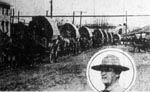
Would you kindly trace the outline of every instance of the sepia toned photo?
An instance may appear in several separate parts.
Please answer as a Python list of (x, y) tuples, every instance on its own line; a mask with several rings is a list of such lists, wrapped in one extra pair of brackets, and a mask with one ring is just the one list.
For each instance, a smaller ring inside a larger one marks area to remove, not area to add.
[[(150, 19), (150, 0), (0, 0), (0, 91), (84, 91), (115, 92), (150, 92)], [(108, 55), (102, 53), (104, 50)]]

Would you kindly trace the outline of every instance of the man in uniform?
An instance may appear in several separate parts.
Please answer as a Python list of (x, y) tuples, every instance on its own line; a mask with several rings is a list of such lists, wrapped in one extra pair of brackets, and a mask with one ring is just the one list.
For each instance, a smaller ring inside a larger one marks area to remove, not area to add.
[(92, 66), (92, 69), (96, 70), (101, 72), (102, 83), (103, 82), (105, 86), (105, 89), (101, 92), (123, 92), (124, 89), (119, 85), (119, 80), (121, 72), (129, 70), (129, 68), (124, 66), (120, 65), (120, 61), (119, 58), (113, 55), (109, 55), (105, 57), (104, 57), (102, 61), (102, 64), (94, 66)]

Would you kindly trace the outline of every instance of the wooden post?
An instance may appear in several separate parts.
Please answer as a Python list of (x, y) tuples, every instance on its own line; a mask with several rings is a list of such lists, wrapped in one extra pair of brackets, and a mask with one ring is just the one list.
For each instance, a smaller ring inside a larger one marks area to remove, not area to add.
[(80, 28), (82, 25), (82, 10), (80, 13)]
[(14, 23), (14, 18), (15, 12), (13, 7), (13, 14), (12, 23)]
[(126, 33), (127, 35), (127, 10), (126, 12), (126, 23), (125, 27)]
[(48, 9), (46, 12), (46, 16), (48, 16)]
[(52, 19), (53, 16), (53, 1), (51, 0), (50, 3), (50, 8), (51, 12), (50, 13)]
[(72, 24), (76, 24), (74, 23), (75, 21), (75, 11), (73, 11), (73, 19)]
[(18, 22), (19, 24), (20, 16), (20, 11), (18, 11)]

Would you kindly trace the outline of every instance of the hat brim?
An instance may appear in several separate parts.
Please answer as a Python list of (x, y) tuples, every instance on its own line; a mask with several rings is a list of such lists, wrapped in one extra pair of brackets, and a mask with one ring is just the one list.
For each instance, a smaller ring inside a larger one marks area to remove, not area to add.
[(129, 70), (129, 68), (124, 66), (118, 65), (95, 65), (97, 66), (92, 66), (92, 69), (99, 71), (102, 71), (106, 69), (106, 68), (110, 68), (120, 71), (125, 71)]

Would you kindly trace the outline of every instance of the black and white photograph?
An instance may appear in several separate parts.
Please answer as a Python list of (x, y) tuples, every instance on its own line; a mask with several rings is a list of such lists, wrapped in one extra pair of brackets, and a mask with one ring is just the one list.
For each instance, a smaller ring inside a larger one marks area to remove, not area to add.
[(150, 0), (0, 0), (0, 91), (72, 91), (107, 92), (150, 92), (150, 4)]
[(135, 81), (136, 77), (136, 70), (134, 60), (126, 53), (118, 49), (111, 48), (107, 49), (101, 50), (94, 55), (93, 55), (88, 64), (87, 71), (87, 76), (89, 83), (93, 89), (98, 91), (99, 92), (129, 92), (127, 91), (131, 88)]

